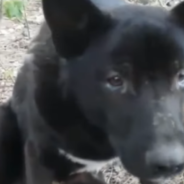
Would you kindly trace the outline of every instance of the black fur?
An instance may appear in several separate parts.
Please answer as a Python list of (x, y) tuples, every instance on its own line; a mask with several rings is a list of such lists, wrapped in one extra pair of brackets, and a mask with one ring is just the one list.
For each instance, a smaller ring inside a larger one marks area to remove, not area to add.
[[(27, 184), (48, 184), (52, 181), (66, 180), (71, 173), (79, 171), (85, 166), (81, 163), (72, 161), (68, 155), (60, 154), (59, 149), (73, 156), (98, 162), (119, 157), (127, 170), (139, 178), (145, 183), (153, 183), (158, 179), (167, 177), (178, 173), (184, 168), (184, 145), (183, 104), (184, 96), (182, 92), (183, 87), (177, 85), (183, 81), (184, 41), (183, 19), (184, 3), (182, 3), (170, 11), (155, 7), (132, 5), (119, 6), (119, 2), (112, 3), (112, 9), (107, 6), (103, 5), (104, 1), (88, 0), (43, 0), (43, 9), (46, 20), (43, 24), (38, 35), (30, 45), (25, 61), (17, 77), (10, 103), (1, 111), (0, 122), (3, 126), (0, 141), (5, 139), (4, 137), (7, 133), (11, 145), (16, 147), (10, 151), (2, 146), (0, 158), (4, 162), (0, 166), (0, 176), (3, 175), (2, 184), (11, 184), (24, 179)], [(13, 175), (9, 170), (12, 166), (9, 161), (18, 167)], [(9, 158), (4, 158), (5, 154)]]
[(4, 184), (13, 183), (23, 177), (22, 176), (22, 170), (24, 166), (23, 163), (23, 146), (22, 148), (23, 143), (21, 138), (20, 131), (18, 128), (17, 124), (17, 120), (15, 115), (12, 111), (8, 101), (8, 103), (4, 104), (0, 106), (0, 164), (0, 183), (6, 183)]

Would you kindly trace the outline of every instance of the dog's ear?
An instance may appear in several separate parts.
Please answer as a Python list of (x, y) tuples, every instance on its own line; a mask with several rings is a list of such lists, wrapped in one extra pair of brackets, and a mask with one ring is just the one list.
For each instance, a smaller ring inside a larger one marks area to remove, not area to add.
[(176, 20), (180, 25), (181, 26), (184, 28), (184, 2), (182, 2), (180, 3), (173, 8), (172, 7), (171, 11), (172, 17), (173, 15)]
[(51, 30), (53, 40), (57, 50), (62, 56), (67, 58), (76, 56), (82, 54), (87, 45), (92, 37), (100, 31), (102, 31), (106, 24), (107, 25), (109, 21), (109, 17), (103, 14), (100, 9), (99, 9), (89, 0), (42, 0), (43, 10), (45, 18)]

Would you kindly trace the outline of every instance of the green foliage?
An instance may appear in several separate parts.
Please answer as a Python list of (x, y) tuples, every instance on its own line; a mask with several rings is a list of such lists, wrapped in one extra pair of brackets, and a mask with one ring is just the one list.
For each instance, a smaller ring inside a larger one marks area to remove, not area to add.
[(3, 5), (3, 11), (4, 15), (11, 19), (21, 20), (23, 18), (24, 14), (24, 0), (4, 0)]

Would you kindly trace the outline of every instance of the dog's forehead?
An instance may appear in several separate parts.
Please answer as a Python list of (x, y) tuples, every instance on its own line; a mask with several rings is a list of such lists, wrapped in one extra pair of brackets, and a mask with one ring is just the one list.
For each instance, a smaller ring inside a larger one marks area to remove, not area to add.
[(131, 18), (135, 18), (138, 19), (144, 17), (158, 19), (160, 20), (167, 19), (167, 18), (170, 14), (170, 12), (162, 8), (154, 6), (146, 6), (131, 4), (127, 4), (123, 6), (120, 6), (117, 8), (112, 9), (112, 10), (108, 12), (111, 13), (112, 17), (113, 17), (120, 20), (124, 20), (131, 17)]
[[(169, 38), (171, 32), (173, 28), (173, 26), (169, 20), (169, 13), (159, 8), (153, 7), (147, 7), (131, 5), (131, 6), (124, 7), (114, 10), (114, 19), (116, 19), (116, 23), (114, 27), (112, 29), (110, 37), (111, 44), (109, 44), (110, 48), (114, 49), (115, 48), (119, 45), (123, 45), (127, 44), (128, 41), (130, 46), (132, 42), (134, 45), (135, 43), (140, 44), (145, 38), (146, 37), (149, 39), (156, 37), (158, 38), (161, 37)], [(139, 41), (141, 42), (135, 42), (135, 40)], [(168, 29), (170, 30), (168, 33)]]
[[(127, 57), (136, 67), (148, 70), (148, 68), (152, 70), (156, 69), (159, 70), (166, 70), (174, 64), (176, 60), (180, 62), (184, 62), (184, 46), (181, 41), (183, 37), (184, 40), (184, 34), (180, 32), (173, 22), (170, 21), (169, 17), (169, 13), (161, 9), (157, 8), (150, 8), (146, 9), (142, 7), (136, 8), (138, 7), (131, 6), (126, 9), (127, 13), (124, 17), (118, 20), (115, 28), (112, 30), (109, 41), (109, 44), (106, 44), (109, 52), (114, 63), (118, 63), (127, 62)], [(118, 11), (122, 12), (122, 16), (124, 11), (119, 9)]]

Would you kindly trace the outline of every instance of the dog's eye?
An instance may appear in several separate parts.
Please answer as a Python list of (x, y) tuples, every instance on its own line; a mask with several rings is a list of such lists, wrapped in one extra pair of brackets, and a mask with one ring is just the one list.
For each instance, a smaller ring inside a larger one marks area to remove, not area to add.
[(180, 89), (184, 89), (184, 70), (180, 70), (182, 71), (178, 72), (177, 79), (178, 77), (177, 82), (179, 84), (177, 84)]
[(112, 76), (107, 79), (109, 84), (112, 86), (116, 87), (123, 86), (124, 82), (124, 79), (119, 75), (114, 75), (116, 76)]

